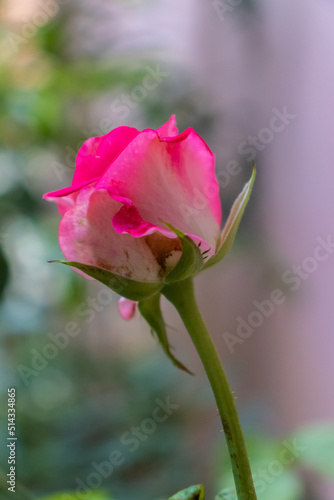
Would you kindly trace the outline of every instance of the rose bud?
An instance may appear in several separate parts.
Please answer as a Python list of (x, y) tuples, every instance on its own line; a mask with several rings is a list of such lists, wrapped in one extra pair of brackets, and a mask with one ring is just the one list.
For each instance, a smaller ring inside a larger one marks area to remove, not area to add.
[[(254, 181), (254, 173), (234, 204), (223, 231), (220, 229), (222, 217), (218, 183), (215, 174), (215, 156), (200, 136), (190, 127), (179, 135), (174, 114), (168, 122), (156, 130), (148, 129), (141, 131), (126, 126), (118, 127), (105, 135), (88, 139), (78, 151), (72, 186), (45, 194), (44, 199), (56, 202), (62, 217), (59, 228), (59, 245), (68, 262), (62, 261), (84, 276), (97, 279), (127, 299), (139, 302), (160, 294), (165, 285), (182, 280), (219, 261), (225, 255), (232, 244)], [(122, 317), (129, 318), (133, 317), (134, 307), (125, 302), (121, 305)], [(143, 307), (141, 312), (152, 326)]]

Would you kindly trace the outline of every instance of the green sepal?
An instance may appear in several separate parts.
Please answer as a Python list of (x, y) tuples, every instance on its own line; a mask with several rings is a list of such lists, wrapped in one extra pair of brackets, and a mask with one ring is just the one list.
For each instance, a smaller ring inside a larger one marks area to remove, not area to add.
[(171, 283), (184, 280), (190, 276), (194, 276), (203, 268), (204, 262), (200, 249), (196, 245), (191, 238), (186, 235), (169, 224), (165, 222), (163, 223), (173, 232), (177, 235), (181, 242), (182, 248), (182, 254), (177, 264), (171, 272), (165, 277), (164, 282), (167, 283)]
[(251, 178), (245, 185), (242, 191), (234, 202), (228, 218), (221, 234), (220, 243), (216, 254), (205, 263), (204, 268), (205, 269), (215, 264), (223, 259), (232, 246), (240, 223), (245, 209), (250, 197), (255, 178), (256, 172), (255, 166), (254, 164)]
[(169, 500), (205, 500), (205, 495), (204, 486), (202, 485), (195, 485), (180, 491), (168, 499)]
[(162, 288), (163, 284), (159, 283), (140, 282), (129, 279), (95, 266), (80, 263), (72, 261), (52, 260), (51, 262), (55, 262), (79, 269), (80, 270), (91, 277), (102, 283), (118, 294), (128, 299), (135, 301), (140, 301), (149, 297), (157, 293)]
[(191, 374), (191, 372), (179, 361), (175, 358), (171, 351), (167, 336), (165, 323), (161, 312), (160, 303), (160, 293), (158, 293), (144, 300), (140, 301), (138, 305), (139, 311), (143, 317), (147, 322), (151, 328), (152, 331), (156, 334), (163, 349), (165, 353), (175, 366)]

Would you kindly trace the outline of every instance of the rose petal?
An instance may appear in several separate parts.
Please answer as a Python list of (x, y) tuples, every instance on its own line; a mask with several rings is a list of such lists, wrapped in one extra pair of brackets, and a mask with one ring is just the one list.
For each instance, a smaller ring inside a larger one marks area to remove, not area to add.
[(134, 316), (136, 311), (137, 303), (137, 302), (132, 301), (123, 297), (121, 297), (118, 302), (118, 306), (121, 317), (125, 320), (131, 320)]
[(169, 137), (177, 136), (178, 134), (178, 129), (177, 127), (175, 115), (173, 114), (169, 120), (168, 122), (167, 122), (159, 128), (158, 127), (157, 132), (158, 134), (161, 139)]
[(52, 201), (56, 203), (60, 214), (63, 215), (65, 214), (67, 210), (72, 209), (75, 204), (76, 199), (78, 195), (78, 191), (74, 192), (71, 192), (73, 193), (60, 197), (54, 197), (50, 195), (47, 199), (48, 201)]
[(104, 172), (117, 157), (139, 133), (135, 128), (123, 126), (114, 129), (107, 134), (99, 137), (95, 137), (87, 139), (79, 151), (76, 160), (76, 167), (72, 185), (81, 185), (82, 182), (89, 182), (93, 179), (101, 176)]
[(85, 187), (88, 185), (92, 185), (96, 183), (99, 179), (99, 177), (95, 177), (97, 178), (92, 179), (88, 182), (86, 181), (81, 183), (81, 184), (73, 186), (74, 185), (51, 192), (46, 193), (43, 195), (43, 199), (47, 199), (45, 200), (50, 201), (58, 202), (57, 199), (76, 193), (77, 194), (81, 188)]
[[(112, 220), (113, 226), (116, 232), (120, 234), (131, 234), (131, 236), (139, 237), (151, 234), (155, 231), (159, 229), (155, 226), (151, 224), (144, 221), (141, 217), (138, 211), (131, 201), (126, 198), (119, 196), (114, 195), (112, 198), (119, 201), (123, 204), (122, 208), (115, 214)], [(169, 237), (174, 237), (170, 231), (160, 231)]]
[(78, 190), (87, 185), (97, 181), (115, 159), (139, 133), (135, 128), (123, 126), (114, 129), (106, 135), (90, 138), (84, 142), (77, 155), (75, 172), (73, 177), (72, 186), (59, 190), (44, 194), (43, 198), (49, 201), (55, 201), (54, 198), (59, 197), (66, 196)]
[[(128, 225), (127, 232), (134, 236), (142, 235), (141, 228), (146, 224), (163, 229), (165, 221), (188, 235), (195, 235), (198, 239), (208, 243), (213, 252), (216, 250), (220, 234), (221, 212), (218, 183), (214, 171), (214, 156), (206, 144), (193, 129), (189, 128), (181, 134), (161, 140), (154, 130), (145, 130), (134, 139), (99, 180), (96, 187), (108, 190), (111, 196), (118, 196), (131, 200), (132, 205), (125, 206), (116, 218), (118, 231), (122, 225)], [(140, 216), (132, 219), (133, 214), (126, 211), (133, 211), (133, 205)], [(132, 220), (132, 227), (127, 223)]]
[(128, 235), (117, 234), (112, 225), (112, 219), (122, 206), (120, 202), (112, 199), (106, 191), (90, 187), (85, 187), (79, 193), (74, 207), (66, 212), (60, 224), (59, 233), (60, 248), (68, 261), (75, 261), (96, 266), (136, 281), (147, 282), (160, 282), (164, 276), (174, 268), (181, 255), (181, 246), (178, 239), (170, 239), (158, 233), (140, 238), (134, 238)]

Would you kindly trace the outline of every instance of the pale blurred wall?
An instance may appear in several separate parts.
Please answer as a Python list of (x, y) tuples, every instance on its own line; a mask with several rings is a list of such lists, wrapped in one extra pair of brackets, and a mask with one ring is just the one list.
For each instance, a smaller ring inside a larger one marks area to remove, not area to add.
[[(277, 431), (288, 431), (307, 422), (334, 418), (333, 308), (334, 286), (334, 253), (322, 251), (322, 261), (312, 261), (318, 238), (334, 240), (334, 163), (333, 159), (334, 125), (334, 3), (327, 1), (263, 1), (257, 3), (257, 15), (241, 12), (241, 6), (222, 17), (202, 3), (198, 1), (196, 40), (193, 60), (196, 74), (210, 94), (210, 104), (221, 112), (221, 130), (216, 133), (221, 145), (218, 157), (218, 169), (223, 169), (229, 159), (235, 157), (240, 143), (269, 125), (274, 108), (281, 110), (286, 106), (288, 113), (295, 115), (283, 131), (274, 134), (273, 138), (256, 157), (259, 169), (256, 207), (257, 229), (253, 237), (264, 242), (263, 267), (256, 269), (257, 262), (239, 263), (240, 269), (235, 275), (237, 282), (232, 285), (233, 311), (244, 318), (254, 309), (251, 301), (267, 299), (272, 288), (283, 289), (287, 300), (241, 345), (237, 345), (233, 355), (220, 346), (229, 368), (243, 371), (244, 377), (237, 382), (239, 396), (248, 387), (245, 397), (262, 403), (268, 413), (263, 424), (268, 426), (271, 417)], [(285, 288), (280, 276), (294, 265), (303, 265), (308, 269), (297, 290), (292, 291), (293, 283), (286, 284), (290, 292)], [(263, 273), (269, 257), (278, 268), (280, 278), (265, 290), (253, 274)], [(323, 485), (322, 499), (334, 498), (333, 485)], [(219, 285), (217, 277), (211, 283), (203, 276), (203, 283), (214, 284), (219, 297)], [(229, 127), (234, 133), (228, 142), (225, 138)]]
[[(201, 90), (208, 109), (217, 114), (217, 126), (210, 144), (217, 156), (217, 171), (225, 171), (228, 161), (238, 157), (238, 145), (268, 126), (273, 116), (273, 108), (296, 116), (255, 156), (259, 172), (255, 193), (251, 202), (257, 223), (253, 237), (260, 250), (259, 255), (233, 251), (226, 262), (196, 278), (200, 303), (240, 397), (239, 403), (248, 414), (269, 430), (286, 431), (310, 420), (334, 417), (334, 400), (330, 391), (334, 373), (331, 361), (333, 346), (331, 319), (333, 257), (319, 264), (317, 271), (294, 292), (288, 293), (289, 286), (281, 282), (281, 274), (313, 254), (317, 237), (327, 238), (331, 231), (333, 178), (332, 144), (333, 130), (333, 33), (334, 7), (331, 2), (273, 0), (269, 2), (255, 2), (256, 10), (243, 9), (243, 3), (219, 17), (213, 2), (161, 0), (155, 3), (149, 2), (125, 17), (127, 28), (125, 39), (141, 40), (141, 44), (157, 48), (157, 61), (168, 60), (183, 64), (184, 69), (193, 75), (193, 86)], [(241, 345), (236, 345), (233, 353), (229, 352), (223, 337), (224, 332), (235, 333), (237, 316), (246, 317), (254, 308), (253, 301), (267, 299), (272, 289), (283, 288), (288, 299)], [(180, 332), (171, 332), (172, 341), (178, 351), (196, 359), (190, 343)], [(240, 190), (245, 179), (244, 173), (232, 178), (226, 189)], [(118, 328), (128, 329), (132, 338), (140, 322), (144, 337), (146, 328), (139, 319), (127, 326), (121, 323)], [(266, 273), (269, 265), (277, 267), (278, 279), (267, 282)], [(239, 155), (240, 162), (247, 159), (247, 155)], [(245, 161), (245, 166), (250, 170), (250, 162)]]
[[(279, 0), (259, 9), (259, 19), (244, 18), (244, 26), (231, 18), (233, 13), (223, 23), (216, 19), (207, 20), (212, 37), (203, 26), (208, 53), (203, 58), (204, 74), (210, 75), (207, 84), (224, 80), (224, 73), (231, 79), (229, 89), (233, 97), (224, 101), (220, 94), (215, 96), (232, 115), (234, 107), (248, 101), (254, 112), (249, 118), (248, 129), (239, 142), (268, 126), (275, 107), (281, 111), (286, 107), (288, 113), (295, 116), (282, 132), (276, 134), (273, 139), (258, 156), (260, 172), (259, 181), (258, 223), (262, 234), (284, 265), (283, 271), (313, 255), (319, 237), (326, 239), (331, 234), (334, 241), (334, 167), (333, 154), (334, 126), (334, 5), (329, 2), (286, 2)], [(261, 355), (272, 355), (270, 372), (265, 376), (272, 377), (275, 411), (290, 427), (311, 419), (334, 417), (334, 399), (331, 393), (331, 385), (334, 378), (333, 350), (334, 346), (333, 328), (334, 256), (330, 255), (328, 259), (319, 263), (314, 271), (310, 262), (305, 264), (309, 278), (303, 279), (300, 288), (292, 293), (280, 313), (270, 318), (270, 330), (275, 327), (276, 333), (270, 335), (270, 343)], [(242, 44), (240, 55), (219, 68), (219, 58), (215, 49), (218, 45), (227, 49)], [(216, 70), (204, 67), (214, 58)], [(254, 56), (255, 68), (250, 64)], [(212, 45), (210, 54), (209, 40)], [(245, 59), (249, 63), (243, 66)]]

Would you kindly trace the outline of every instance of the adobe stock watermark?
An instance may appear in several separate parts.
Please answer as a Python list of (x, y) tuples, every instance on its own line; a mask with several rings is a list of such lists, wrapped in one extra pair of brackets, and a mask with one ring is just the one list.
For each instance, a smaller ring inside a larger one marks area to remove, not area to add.
[(225, 15), (230, 13), (232, 12), (244, 2), (244, 0), (213, 0), (212, 5), (215, 11), (219, 18), (222, 22), (226, 19)]
[(165, 422), (174, 412), (180, 408), (179, 404), (171, 403), (169, 395), (164, 401), (158, 397), (155, 401), (156, 406), (153, 410), (150, 417), (143, 419), (139, 425), (132, 427), (121, 435), (117, 448), (111, 450), (106, 459), (100, 462), (93, 461), (91, 464), (91, 472), (83, 479), (78, 476), (75, 480), (76, 485), (75, 496), (64, 494), (62, 496), (62, 500), (73, 500), (74, 497), (78, 500), (89, 500), (94, 490), (101, 487), (103, 481), (111, 476), (113, 472), (127, 461), (127, 456), (137, 451), (141, 444), (147, 440), (151, 435), (155, 433), (159, 425)]
[(113, 101), (111, 105), (111, 111), (122, 121), (126, 119), (129, 115), (131, 110), (136, 109), (140, 103), (144, 101), (147, 97), (149, 92), (156, 89), (166, 78), (170, 76), (170, 73), (162, 70), (157, 63), (155, 68), (148, 66), (144, 67), (147, 72), (140, 85), (135, 86), (129, 94), (121, 94), (121, 96)]
[[(230, 353), (233, 354), (235, 350), (235, 346), (243, 344), (245, 340), (252, 336), (255, 331), (262, 326), (266, 319), (270, 318), (274, 313), (277, 307), (285, 302), (287, 297), (284, 291), (276, 287), (269, 295), (269, 297), (261, 301), (253, 301), (254, 308), (245, 319), (240, 316), (236, 318), (236, 326), (235, 333), (224, 332), (222, 336)], [(314, 249), (312, 255), (305, 257), (300, 265), (293, 265), (281, 275), (281, 281), (289, 287), (289, 291), (295, 291), (300, 288), (302, 282), (308, 279), (318, 268), (320, 263), (327, 261), (334, 252), (334, 243), (330, 233), (325, 240), (319, 236), (316, 240), (317, 244)]]
[(18, 54), (21, 46), (27, 44), (37, 33), (40, 28), (44, 26), (54, 17), (59, 13), (60, 6), (68, 4), (71, 0), (46, 0), (39, 3), (38, 7), (29, 20), (25, 20), (20, 29), (19, 33), (17, 33), (10, 31), (4, 40), (4, 45), (8, 49), (10, 54)]
[(260, 495), (267, 489), (268, 485), (273, 483), (285, 470), (288, 467), (292, 465), (306, 448), (297, 443), (295, 438), (290, 442), (286, 440), (282, 442), (282, 446), (277, 459), (271, 461), (264, 467), (259, 468), (253, 475), (254, 483), (256, 490), (256, 492)]
[[(287, 111), (287, 106), (284, 106), (281, 112), (277, 107), (272, 109), (273, 115), (270, 119), (267, 127), (261, 128), (255, 136), (248, 136), (247, 140), (241, 141), (237, 148), (239, 155), (246, 156), (245, 161), (251, 163), (255, 160), (259, 151), (263, 151), (267, 145), (268, 145), (274, 140), (275, 134), (283, 132), (291, 122), (298, 116)], [(193, 190), (192, 198), (190, 203), (184, 203), (180, 204), (180, 211), (185, 222), (189, 223), (192, 217), (197, 217), (202, 210), (207, 208), (211, 200), (217, 197), (218, 191), (217, 185), (212, 182), (205, 184), (201, 190), (197, 188)], [(230, 184), (232, 177), (239, 175), (242, 171), (240, 163), (236, 160), (231, 160), (226, 164), (225, 169), (221, 170), (216, 173), (219, 188), (224, 189)]]
[[(277, 455), (277, 459), (272, 460), (265, 465), (256, 469), (252, 474), (255, 488), (258, 495), (260, 495), (265, 492), (268, 486), (276, 481), (278, 477), (284, 473), (286, 469), (292, 466), (297, 461), (301, 454), (307, 448), (298, 444), (296, 438), (289, 440), (284, 440), (281, 444), (279, 453)], [(233, 487), (227, 491), (222, 492), (215, 497), (215, 500), (235, 500), (235, 489)], [(247, 494), (246, 497), (241, 497), (247, 499)]]
[[(63, 351), (69, 344), (71, 339), (79, 335), (82, 331), (77, 320), (71, 320), (66, 323), (61, 331), (55, 333), (49, 332), (47, 336), (49, 340), (39, 351), (35, 348), (30, 350), (31, 354), (31, 360), (29, 365), (21, 364), (17, 365), (17, 370), (25, 386), (29, 384), (31, 377), (36, 377), (48, 367), (50, 361), (55, 359), (61, 351)], [(114, 291), (106, 286), (100, 289), (95, 297), (87, 297), (75, 310), (75, 316), (83, 320), (84, 324), (89, 324), (93, 322), (97, 314), (101, 312), (110, 305), (114, 298), (114, 293), (122, 293), (128, 284), (126, 280), (119, 275), (116, 279), (110, 280), (110, 285)]]
[(298, 115), (288, 112), (286, 105), (283, 109), (281, 112), (276, 108), (272, 108), (273, 115), (271, 118), (267, 127), (261, 128), (255, 136), (248, 136), (247, 140), (240, 143), (238, 147), (238, 153), (241, 155), (247, 155), (246, 162), (253, 162), (257, 156), (258, 152), (264, 150), (268, 144), (269, 144), (273, 141), (276, 134), (284, 131), (293, 119), (294, 120)]
[[(112, 101), (110, 105), (110, 109), (113, 114), (117, 116), (118, 121), (124, 121), (130, 115), (131, 111), (135, 109), (148, 97), (149, 93), (156, 89), (166, 78), (170, 76), (170, 73), (160, 68), (160, 64), (157, 64), (153, 67), (148, 65), (145, 67), (146, 73), (140, 84), (136, 86), (128, 93), (123, 93)], [(63, 181), (64, 174), (72, 176), (75, 168), (77, 152), (83, 144), (79, 142), (76, 152), (72, 147), (68, 146), (66, 148), (65, 164), (55, 161), (51, 165), (59, 182)], [(90, 130), (85, 129), (81, 130), (85, 139), (106, 134), (117, 125), (116, 120), (109, 117), (102, 117), (98, 123), (98, 127)]]

